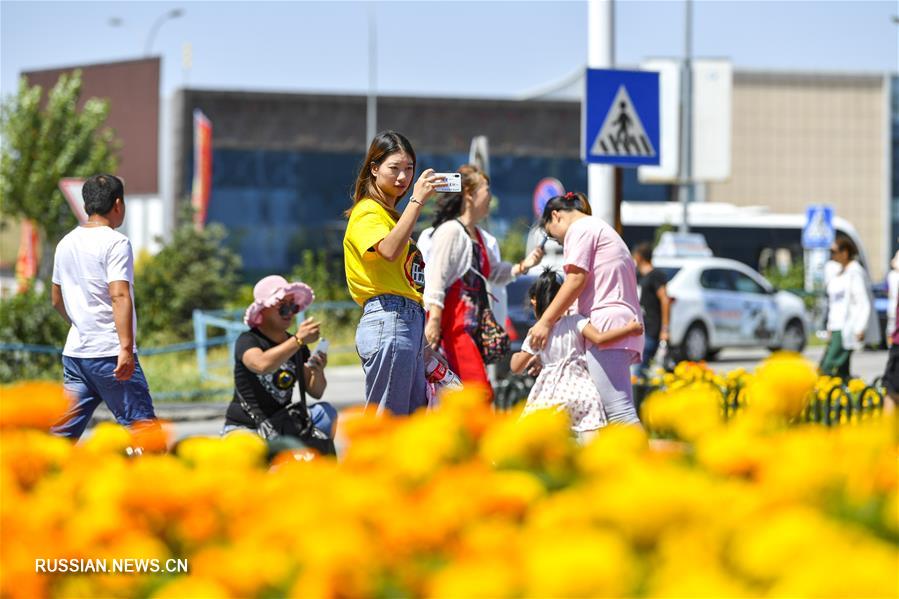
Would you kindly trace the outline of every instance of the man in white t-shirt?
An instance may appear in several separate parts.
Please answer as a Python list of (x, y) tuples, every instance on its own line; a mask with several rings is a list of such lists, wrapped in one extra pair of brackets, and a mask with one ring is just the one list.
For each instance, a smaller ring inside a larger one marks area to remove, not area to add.
[(84, 183), (82, 194), (88, 221), (67, 234), (58, 244), (55, 254), (51, 295), (53, 306), (71, 326), (63, 352), (64, 386), (75, 399), (69, 411), (50, 431), (76, 440), (82, 435), (96, 407), (103, 400), (121, 425), (131, 426), (156, 422), (147, 382), (136, 356), (136, 321), (133, 296), (133, 254), (131, 244), (127, 237), (115, 231), (123, 222), (125, 216), (124, 189), (121, 179), (111, 175), (94, 175)]

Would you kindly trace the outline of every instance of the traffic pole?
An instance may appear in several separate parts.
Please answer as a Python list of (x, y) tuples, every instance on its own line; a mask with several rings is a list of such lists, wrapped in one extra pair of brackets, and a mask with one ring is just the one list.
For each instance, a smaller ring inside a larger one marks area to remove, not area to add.
[[(588, 0), (588, 68), (597, 68), (608, 69), (614, 67), (614, 19), (613, 0)], [(588, 164), (588, 195), (593, 214), (614, 226), (616, 222), (615, 189), (615, 179), (614, 168), (606, 165)], [(586, 100), (586, 78), (582, 110), (586, 109), (583, 105)]]

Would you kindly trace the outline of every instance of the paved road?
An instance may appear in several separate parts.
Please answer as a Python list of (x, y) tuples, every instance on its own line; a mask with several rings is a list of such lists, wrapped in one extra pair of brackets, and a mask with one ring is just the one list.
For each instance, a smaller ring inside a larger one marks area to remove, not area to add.
[[(328, 368), (328, 387), (324, 398), (340, 409), (362, 404), (364, 395), (365, 385), (361, 366), (341, 366)], [(186, 405), (177, 406), (178, 410), (198, 410), (198, 417), (184, 419), (174, 423), (176, 440), (193, 435), (214, 435), (220, 432), (224, 416), (225, 404), (203, 404), (194, 406)], [(734, 349), (722, 351), (717, 360), (710, 364), (715, 371), (727, 372), (739, 368), (752, 369), (770, 354), (765, 350), (743, 350)], [(855, 354), (852, 358), (853, 373), (869, 382), (882, 374), (886, 365), (887, 351), (866, 351)], [(824, 347), (813, 347), (805, 350), (805, 355), (815, 363), (820, 361)], [(160, 404), (160, 413), (164, 416), (165, 404)], [(176, 406), (172, 406), (169, 410), (174, 410)]]
[[(738, 368), (750, 370), (754, 369), (758, 362), (769, 356), (770, 352), (763, 349), (754, 350), (748, 349), (731, 349), (724, 350), (719, 354), (718, 359), (709, 365), (715, 370), (725, 372)], [(864, 351), (853, 354), (851, 361), (853, 374), (869, 382), (875, 378), (882, 375), (886, 364), (888, 351)], [(803, 354), (816, 364), (820, 362), (825, 347), (808, 347)]]

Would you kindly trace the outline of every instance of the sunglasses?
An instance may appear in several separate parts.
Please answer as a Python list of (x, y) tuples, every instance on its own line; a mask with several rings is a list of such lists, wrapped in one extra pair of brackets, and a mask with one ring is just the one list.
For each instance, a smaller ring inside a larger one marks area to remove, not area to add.
[(290, 302), (292, 303), (283, 303), (279, 305), (278, 310), (279, 315), (283, 318), (286, 318), (292, 315), (296, 315), (300, 310), (299, 306), (297, 304)]

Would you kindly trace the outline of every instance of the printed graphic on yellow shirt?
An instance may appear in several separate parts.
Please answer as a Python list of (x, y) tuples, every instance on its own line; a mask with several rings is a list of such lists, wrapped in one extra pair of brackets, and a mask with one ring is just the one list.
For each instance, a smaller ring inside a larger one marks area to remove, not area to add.
[(404, 273), (407, 280), (414, 290), (419, 293), (423, 292), (425, 283), (424, 272), (425, 263), (422, 255), (414, 242), (410, 240), (406, 259), (404, 265)]

